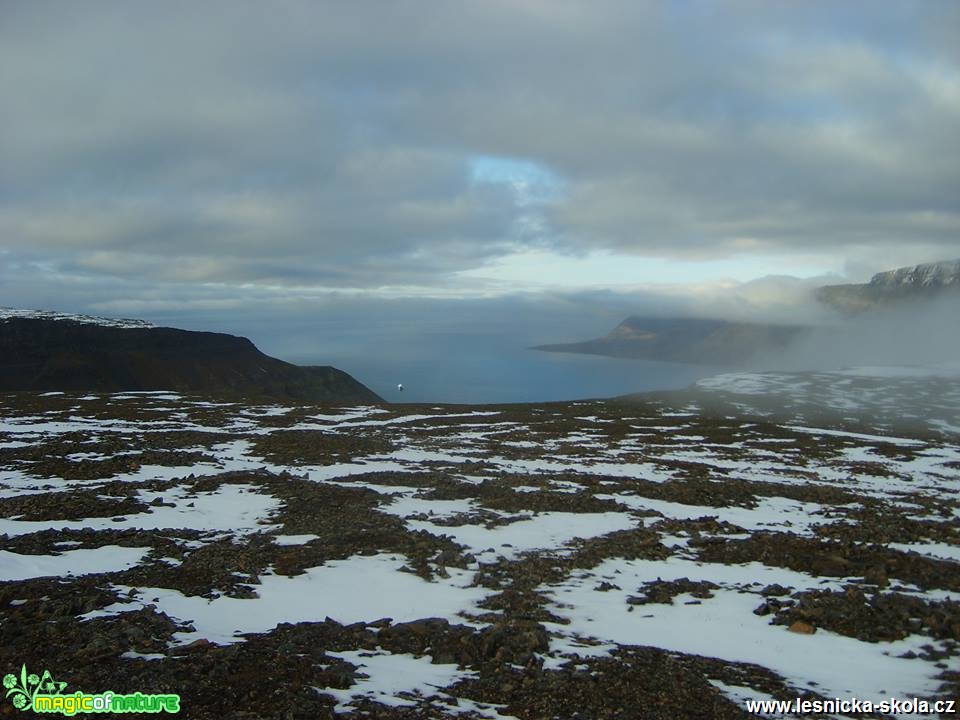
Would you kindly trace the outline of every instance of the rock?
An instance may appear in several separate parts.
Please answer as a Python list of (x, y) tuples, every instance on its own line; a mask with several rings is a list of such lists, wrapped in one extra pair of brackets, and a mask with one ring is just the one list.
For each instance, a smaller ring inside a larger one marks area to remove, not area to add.
[(761, 590), (761, 595), (766, 597), (775, 596), (781, 596), (789, 594), (790, 589), (778, 584), (769, 584)]
[(768, 615), (778, 609), (769, 602), (765, 602), (752, 611), (754, 615), (760, 616), (764, 616)]
[(877, 565), (868, 569), (864, 574), (864, 583), (871, 584), (883, 588), (889, 584), (886, 568), (881, 565)]
[(179, 653), (192, 653), (205, 650), (213, 645), (213, 643), (207, 639), (201, 638), (178, 648), (177, 649)]
[(798, 620), (792, 623), (788, 628), (789, 631), (800, 634), (813, 634), (816, 632), (816, 628), (812, 625), (803, 621)]

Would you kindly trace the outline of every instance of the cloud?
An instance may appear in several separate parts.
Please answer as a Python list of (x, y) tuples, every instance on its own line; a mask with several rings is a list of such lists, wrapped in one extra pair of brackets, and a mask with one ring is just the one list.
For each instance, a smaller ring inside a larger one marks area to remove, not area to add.
[(960, 294), (948, 293), (939, 297), (891, 306), (853, 317), (837, 317), (802, 334), (783, 351), (756, 359), (757, 364), (765, 369), (806, 370), (825, 370), (856, 366), (912, 365), (926, 367), (937, 365), (955, 367), (960, 356), (960, 340), (955, 333), (945, 330), (953, 325), (960, 309)]
[[(79, 6), (8, 2), (0, 10), (0, 99), (5, 109), (0, 137), (0, 236), (10, 262), (31, 275), (36, 303), (52, 306), (63, 298), (65, 277), (116, 295), (96, 302), (132, 303), (144, 286), (202, 302), (212, 288), (241, 297), (256, 285), (297, 295), (333, 291), (473, 296), (483, 290), (462, 274), (520, 252), (578, 255), (597, 252), (679, 260), (807, 253), (833, 256), (856, 272), (960, 255), (960, 63), (949, 27), (956, 27), (955, 3), (643, 3), (609, 0), (587, 3), (525, 2), (344, 4), (290, 2), (277, 6), (228, 2), (142, 4), (97, 0)], [(551, 179), (533, 207), (517, 185), (535, 176)], [(0, 289), (0, 303), (19, 304), (10, 284)]]

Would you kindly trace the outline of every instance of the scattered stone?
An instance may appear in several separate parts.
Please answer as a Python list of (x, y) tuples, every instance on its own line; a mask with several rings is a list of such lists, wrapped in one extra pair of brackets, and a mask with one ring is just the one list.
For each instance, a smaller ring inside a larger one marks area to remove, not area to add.
[[(341, 425), (326, 419), (340, 408), (293, 407), (280, 414), (250, 413), (237, 404), (182, 405), (198, 430), (155, 429), (169, 420), (169, 410), (152, 410), (149, 399), (111, 403), (108, 396), (82, 405), (85, 416), (143, 427), (145, 432), (70, 432), (18, 446), (15, 434), (0, 432), (0, 466), (38, 479), (32, 492), (0, 498), (0, 517), (43, 523), (100, 518), (130, 521), (164, 507), (196, 508), (193, 500), (238, 484), (278, 500), (278, 508), (253, 533), (176, 529), (78, 528), (0, 536), (0, 549), (27, 556), (112, 546), (150, 548), (145, 560), (128, 571), (0, 583), (0, 653), (32, 667), (69, 668), (70, 686), (180, 693), (190, 718), (332, 718), (340, 716), (420, 720), (451, 716), (458, 697), (525, 719), (676, 717), (746, 718), (741, 704), (720, 692), (710, 681), (748, 688), (778, 699), (819, 697), (760, 666), (624, 644), (610, 652), (599, 638), (575, 637), (585, 656), (556, 654), (556, 639), (571, 628), (550, 588), (585, 575), (595, 591), (625, 597), (631, 624), (664, 611), (655, 604), (707, 605), (721, 587), (689, 577), (628, 585), (618, 575), (591, 576), (589, 571), (612, 558), (648, 562), (680, 557), (707, 563), (759, 563), (842, 580), (843, 590), (801, 590), (758, 582), (737, 588), (758, 603), (753, 612), (794, 633), (834, 632), (866, 642), (886, 642), (920, 635), (930, 640), (923, 648), (900, 656), (941, 669), (942, 697), (954, 697), (960, 683), (951, 668), (960, 648), (959, 603), (923, 597), (918, 588), (960, 592), (957, 564), (891, 548), (888, 543), (959, 543), (955, 498), (918, 480), (896, 498), (857, 491), (856, 471), (883, 482), (904, 480), (889, 464), (922, 458), (925, 446), (871, 441), (876, 461), (849, 463), (850, 440), (719, 414), (672, 415), (690, 401), (560, 403), (541, 406), (491, 406), (469, 417), (470, 433), (486, 437), (463, 449), (463, 418), (476, 408), (386, 406), (375, 416), (383, 425)], [(410, 572), (437, 584), (465, 569), (488, 594), (459, 621), (432, 617), (397, 624), (389, 617), (346, 625), (330, 620), (281, 625), (222, 646), (161, 611), (138, 588), (165, 588), (196, 597), (255, 598), (264, 574), (297, 576), (325, 563), (378, 552), (404, 556)], [(492, 560), (453, 541), (453, 528), (507, 529), (541, 512), (629, 513), (635, 528)], [(464, 680), (409, 699), (408, 708), (357, 699), (352, 712), (336, 714), (333, 694), (365, 679), (364, 668), (336, 656), (344, 651), (409, 655), (464, 670)], [(817, 504), (818, 525), (782, 523), (772, 531), (752, 531), (720, 518), (724, 508), (756, 508), (770, 497)], [(374, 471), (318, 480), (296, 466), (370, 462), (408, 444), (435, 454), (402, 470)], [(0, 396), (0, 417), (32, 414), (54, 423), (75, 414), (76, 397)], [(237, 440), (249, 441), (249, 455), (293, 470), (224, 472), (216, 466), (217, 446)], [(654, 480), (589, 472), (599, 459), (596, 446), (615, 447), (624, 462), (648, 464), (665, 477)], [(392, 491), (417, 500), (468, 500), (463, 511), (398, 517), (390, 512)], [(760, 480), (739, 478), (731, 468), (755, 452), (790, 458)], [(696, 507), (678, 519), (611, 499), (610, 494)], [(184, 466), (183, 476), (163, 481), (128, 475), (149, 465)], [(502, 459), (551, 459), (549, 471), (505, 469)], [(692, 446), (695, 435), (703, 460), (660, 457)], [(817, 472), (818, 462), (851, 474), (847, 480), (827, 480)], [(132, 599), (129, 611), (98, 617), (98, 611)], [(309, 535), (304, 544), (281, 544), (278, 535)], [(416, 519), (429, 520), (432, 532), (411, 529)], [(954, 479), (959, 467), (943, 463), (943, 478)], [(0, 715), (14, 709), (0, 699)]]

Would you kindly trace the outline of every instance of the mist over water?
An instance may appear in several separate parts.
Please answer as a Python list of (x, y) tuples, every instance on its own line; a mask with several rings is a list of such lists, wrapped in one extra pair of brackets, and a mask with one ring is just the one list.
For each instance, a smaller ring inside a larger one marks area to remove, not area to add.
[(902, 365), (932, 367), (960, 365), (960, 295), (952, 294), (929, 300), (907, 302), (849, 317), (835, 317), (832, 321), (811, 328), (781, 352), (762, 355), (753, 359), (750, 367), (760, 370), (781, 370), (798, 371), (829, 370), (855, 366), (893, 366)]
[[(397, 402), (478, 403), (533, 402), (612, 397), (631, 393), (684, 388), (702, 378), (733, 371), (820, 371), (865, 366), (945, 366), (960, 364), (960, 297), (951, 294), (932, 301), (902, 303), (856, 316), (842, 316), (807, 295), (796, 300), (794, 314), (783, 311), (775, 318), (752, 317), (755, 322), (795, 323), (809, 327), (783, 351), (763, 353), (738, 368), (713, 364), (693, 365), (530, 350), (532, 345), (583, 340), (604, 335), (632, 311), (628, 308), (613, 308), (601, 316), (570, 312), (570, 308), (520, 304), (498, 301), (467, 304), (470, 311), (453, 312), (452, 303), (444, 303), (432, 314), (416, 314), (406, 303), (396, 303), (373, 312), (286, 319), (286, 325), (269, 324), (240, 328), (269, 354), (300, 365), (332, 365), (355, 377), (387, 400)], [(637, 314), (657, 315), (653, 308), (637, 307)], [(398, 382), (405, 386), (402, 394), (397, 389)]]

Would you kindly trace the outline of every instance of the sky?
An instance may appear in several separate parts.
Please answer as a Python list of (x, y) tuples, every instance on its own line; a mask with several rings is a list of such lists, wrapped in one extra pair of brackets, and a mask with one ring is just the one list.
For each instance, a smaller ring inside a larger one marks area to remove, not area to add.
[(805, 292), (825, 282), (863, 281), (879, 270), (960, 256), (960, 5), (952, 0), (749, 1), (527, 0), (353, 2), (208, 0), (197, 2), (0, 0), (0, 305), (143, 318), (178, 326), (251, 334), (266, 348), (302, 356), (365, 326), (405, 327), (411, 335), (461, 325), (497, 332), (507, 328), (533, 342), (566, 341), (601, 335), (627, 314), (647, 313), (802, 319)]

